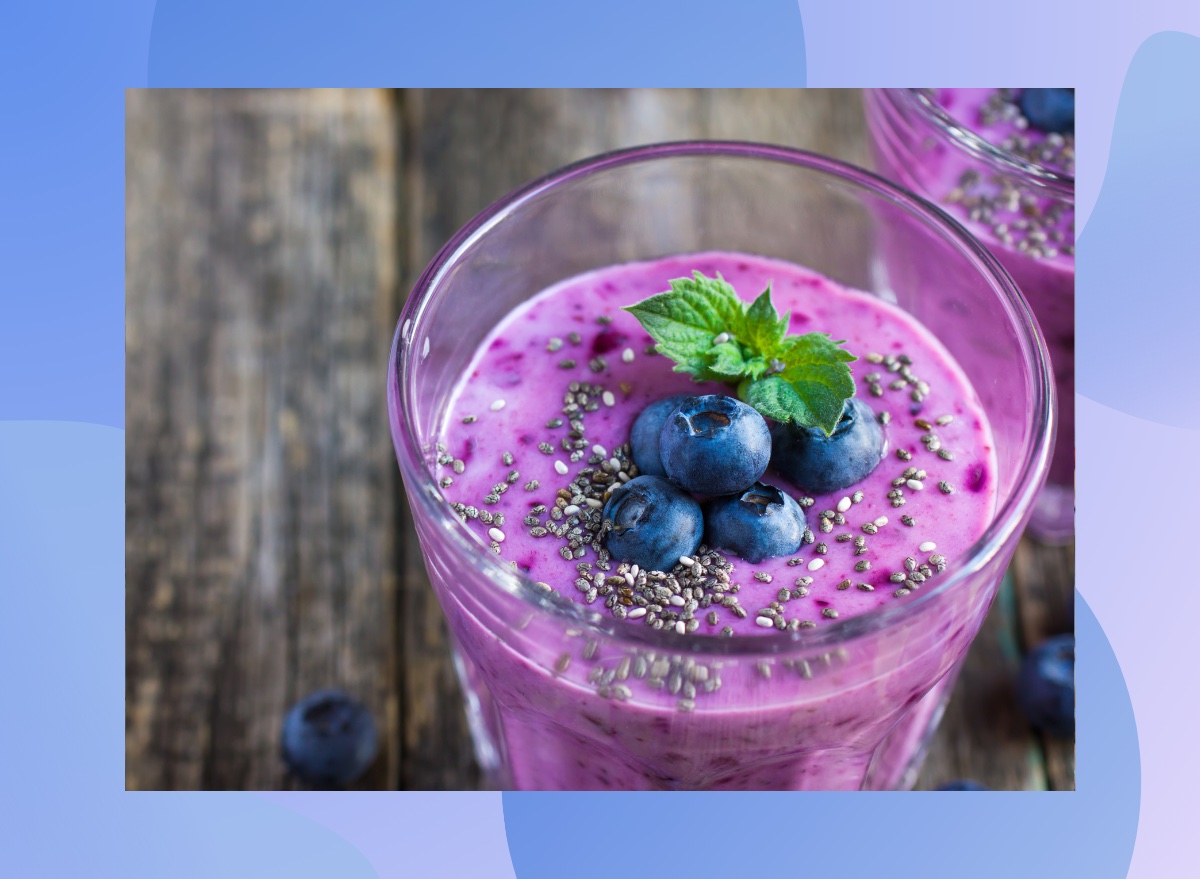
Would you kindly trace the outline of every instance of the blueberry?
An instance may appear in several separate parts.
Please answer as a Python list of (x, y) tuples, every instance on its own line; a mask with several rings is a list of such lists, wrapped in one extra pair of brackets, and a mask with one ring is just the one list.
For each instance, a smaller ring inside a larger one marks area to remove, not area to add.
[(666, 475), (685, 489), (699, 494), (720, 495), (743, 491), (755, 483), (765, 471), (770, 460), (771, 446), (770, 430), (762, 416), (750, 406), (732, 397), (722, 395), (687, 396), (665, 420), (660, 436), (660, 451)]
[(1074, 635), (1069, 634), (1053, 637), (1043, 642), (1027, 655), (1022, 663), (1018, 678), (1017, 691), (1018, 702), (1029, 720), (1037, 728), (1052, 735), (1071, 736), (1075, 728), (1075, 689), (1074, 678), (1075, 648)]
[(1074, 131), (1075, 97), (1073, 89), (1059, 88), (1032, 88), (1023, 90), (1019, 100), (1021, 112), (1033, 127), (1047, 133), (1063, 133)]
[(778, 424), (772, 429), (773, 449), (771, 463), (778, 472), (799, 487), (816, 494), (823, 494), (850, 486), (866, 478), (885, 456), (886, 444), (883, 431), (870, 407), (857, 397), (847, 401), (841, 418), (832, 435), (828, 437), (819, 429)]
[(375, 758), (378, 742), (374, 721), (365, 706), (340, 690), (328, 689), (314, 692), (295, 704), (284, 718), (282, 734), (282, 752), (285, 763), (298, 778), (317, 787), (341, 787), (359, 778)]
[(603, 508), (603, 518), (614, 523), (605, 536), (605, 547), (615, 559), (631, 562), (646, 570), (669, 571), (678, 561), (679, 557), (693, 554), (701, 542), (704, 522), (699, 504), (688, 494), (666, 479), (651, 475), (636, 477), (615, 490)]
[(641, 475), (665, 476), (660, 453), (659, 442), (663, 424), (667, 418), (688, 395), (677, 395), (653, 402), (645, 407), (633, 424), (630, 441), (633, 460)]
[(752, 563), (760, 562), (765, 558), (793, 554), (800, 548), (806, 525), (806, 518), (802, 509), (793, 498), (773, 486), (757, 482), (742, 493), (710, 499), (705, 506), (706, 543), (710, 546), (723, 548)]
[(986, 791), (990, 789), (972, 780), (956, 780), (943, 784), (936, 788), (937, 791)]

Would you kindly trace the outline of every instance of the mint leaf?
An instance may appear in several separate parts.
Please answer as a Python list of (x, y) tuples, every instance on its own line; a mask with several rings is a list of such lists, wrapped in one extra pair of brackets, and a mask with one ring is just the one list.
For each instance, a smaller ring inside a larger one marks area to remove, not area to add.
[(721, 344), (711, 346), (709, 350), (706, 365), (707, 371), (721, 377), (719, 380), (737, 379), (745, 373), (748, 365), (742, 354), (742, 347), (734, 341), (728, 341)]
[(771, 376), (760, 380), (748, 382), (740, 391), (740, 395), (745, 402), (752, 406), (764, 416), (785, 423), (812, 417), (807, 404), (791, 384), (778, 376)]
[(657, 350), (675, 361), (675, 371), (691, 373), (696, 381), (720, 381), (736, 386), (738, 396), (768, 418), (806, 428), (818, 428), (830, 436), (840, 419), (846, 401), (856, 392), (848, 363), (858, 359), (827, 334), (816, 332), (798, 336), (787, 336), (790, 314), (780, 316), (772, 303), (770, 286), (747, 307), (720, 275), (713, 279), (695, 271), (693, 277), (670, 281), (670, 290), (623, 309), (635, 316), (655, 341)]
[[(784, 362), (791, 365), (844, 362), (852, 362), (858, 359), (854, 355), (839, 346), (844, 345), (844, 340), (835, 341), (826, 333), (814, 332), (799, 336), (791, 336), (780, 346), (777, 356)], [(848, 387), (854, 388), (848, 372), (845, 377), (852, 383)]]
[(774, 356), (786, 336), (790, 318), (790, 313), (781, 319), (770, 301), (771, 289), (769, 284), (765, 291), (751, 304), (746, 314), (746, 326), (743, 341), (766, 357)]
[(675, 371), (704, 375), (715, 340), (723, 333), (732, 338), (741, 335), (744, 329), (744, 306), (730, 285), (721, 278), (711, 279), (696, 271), (694, 279), (679, 279), (671, 281), (671, 291), (654, 296), (624, 309), (634, 315), (655, 341), (658, 351), (676, 361)]

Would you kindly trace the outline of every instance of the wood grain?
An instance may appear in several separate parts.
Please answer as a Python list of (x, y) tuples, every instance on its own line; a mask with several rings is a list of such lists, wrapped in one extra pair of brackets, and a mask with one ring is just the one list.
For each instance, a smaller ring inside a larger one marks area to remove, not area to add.
[[(382, 756), (358, 787), (467, 790), (480, 785), (440, 608), (430, 591), (391, 448), (381, 390), (391, 335), (403, 297), (437, 249), (481, 208), (518, 185), (590, 154), (641, 143), (694, 138), (742, 139), (788, 145), (866, 164), (865, 130), (857, 93), (834, 90), (428, 90), (402, 91), (132, 92), (127, 111), (127, 786), (131, 788), (276, 788), (293, 786), (278, 757), (279, 722), (288, 705), (315, 687), (339, 685), (364, 698), (382, 728)], [(1070, 550), (1021, 545), (1008, 582), (971, 651), (918, 787), (971, 776), (993, 787), (1073, 787), (1073, 746), (1035, 737), (1012, 707), (1011, 681), (1020, 653), (1043, 636), (1070, 627), (1073, 563)]]
[(287, 783), (278, 755), (279, 720), (289, 703), (318, 687), (341, 686), (361, 697), (384, 726), (384, 752), (364, 787), (393, 786), (398, 774), (396, 690), (393, 679), (395, 596), (395, 471), (378, 390), (396, 303), (396, 130), (388, 96), (375, 92), (154, 92), (132, 92), (128, 105), (127, 320), (127, 785), (132, 788), (279, 788)]

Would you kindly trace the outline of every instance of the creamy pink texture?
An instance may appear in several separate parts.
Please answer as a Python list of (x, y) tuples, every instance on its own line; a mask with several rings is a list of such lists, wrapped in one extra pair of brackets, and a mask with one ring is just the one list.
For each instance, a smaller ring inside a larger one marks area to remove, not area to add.
[[(627, 439), (632, 422), (647, 403), (677, 393), (733, 393), (726, 385), (698, 385), (663, 357), (645, 353), (651, 339), (624, 307), (668, 288), (668, 281), (698, 270), (710, 276), (721, 273), (747, 301), (771, 283), (777, 308), (791, 311), (791, 332), (828, 331), (861, 359), (852, 364), (858, 392), (877, 413), (888, 412), (886, 457), (863, 482), (829, 495), (816, 495), (806, 512), (814, 540), (792, 556), (750, 564), (730, 556), (744, 618), (716, 602), (694, 611), (702, 623), (695, 635), (716, 634), (727, 626), (739, 633), (775, 633), (757, 622), (757, 610), (776, 600), (780, 587), (795, 588), (797, 577), (811, 578), (806, 596), (783, 601), (786, 619), (822, 626), (904, 600), (890, 575), (906, 572), (905, 559), (925, 563), (940, 555), (952, 566), (982, 533), (994, 511), (997, 486), (994, 455), (987, 422), (964, 376), (939, 343), (906, 314), (872, 296), (847, 289), (797, 266), (745, 255), (709, 253), (613, 267), (566, 281), (514, 312), (483, 345), (449, 408), (443, 438), (446, 456), (463, 464), (444, 463), (437, 476), (452, 479), (445, 498), (503, 517), (502, 525), (469, 518), (467, 525), (506, 560), (575, 601), (587, 601), (587, 593), (576, 587), (578, 562), (597, 563), (593, 551), (567, 562), (558, 552), (566, 541), (550, 534), (534, 538), (524, 520), (537, 503), (553, 507), (557, 490), (568, 485), (581, 468), (597, 466), (593, 445), (608, 454)], [(573, 463), (561, 444), (570, 429), (563, 399), (572, 381), (602, 386), (606, 392), (590, 395), (598, 408), (584, 413), (585, 457)], [(913, 385), (885, 364), (868, 362), (867, 354), (907, 357), (913, 377), (929, 386), (922, 403), (912, 401)], [(825, 534), (818, 526), (821, 511), (839, 511), (845, 520)], [(802, 499), (810, 495), (769, 472), (763, 479)], [(499, 483), (507, 486), (495, 504), (485, 501)], [(566, 522), (542, 513), (535, 527)], [(888, 492), (900, 492), (904, 506), (894, 506)], [(868, 393), (872, 383), (884, 391), (878, 398)], [(604, 606), (604, 596), (591, 596), (598, 609)], [(861, 538), (865, 551), (857, 553), (854, 538)]]

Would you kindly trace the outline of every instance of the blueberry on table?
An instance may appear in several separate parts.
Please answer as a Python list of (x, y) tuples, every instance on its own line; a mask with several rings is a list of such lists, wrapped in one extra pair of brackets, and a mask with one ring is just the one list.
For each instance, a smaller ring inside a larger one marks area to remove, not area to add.
[(613, 491), (603, 510), (603, 518), (613, 523), (605, 536), (605, 546), (614, 559), (633, 563), (645, 570), (668, 571), (677, 564), (680, 557), (693, 555), (702, 540), (704, 522), (700, 507), (694, 498), (666, 479), (652, 475), (636, 477)]
[(1022, 113), (1032, 126), (1046, 133), (1063, 133), (1074, 131), (1075, 99), (1074, 90), (1065, 88), (1031, 88), (1023, 90), (1019, 100), (1019, 105)]
[(793, 554), (800, 548), (806, 526), (806, 518), (802, 509), (794, 499), (774, 486), (757, 482), (742, 493), (713, 498), (704, 507), (706, 542), (709, 546), (723, 548), (752, 563), (760, 562), (765, 558)]
[(747, 489), (761, 477), (769, 463), (771, 451), (770, 431), (763, 417), (752, 407), (732, 397), (723, 395), (687, 396), (665, 420), (660, 436), (660, 452), (666, 475), (677, 484), (692, 492), (708, 495), (729, 494)]
[(285, 762), (295, 776), (316, 787), (340, 787), (354, 781), (364, 773), (376, 756), (378, 744), (376, 728), (373, 719), (366, 707), (341, 690), (328, 689), (314, 692), (295, 704), (285, 716), (282, 733), (282, 753)]
[(677, 395), (655, 401), (644, 408), (633, 424), (630, 441), (632, 457), (640, 475), (664, 476), (665, 472), (660, 455), (659, 442), (663, 424), (667, 418), (688, 395)]
[(772, 430), (773, 449), (770, 463), (783, 476), (799, 487), (816, 494), (822, 494), (845, 488), (863, 480), (872, 472), (885, 455), (886, 445), (883, 430), (870, 407), (857, 397), (847, 400), (841, 418), (832, 434), (828, 437), (819, 429), (776, 424)]
[(1074, 635), (1069, 634), (1052, 637), (1043, 642), (1027, 655), (1022, 663), (1017, 684), (1018, 702), (1032, 726), (1052, 735), (1071, 736), (1075, 729), (1075, 689), (1074, 678), (1075, 648)]
[(972, 780), (955, 780), (941, 785), (935, 789), (938, 791), (986, 791), (990, 789)]

